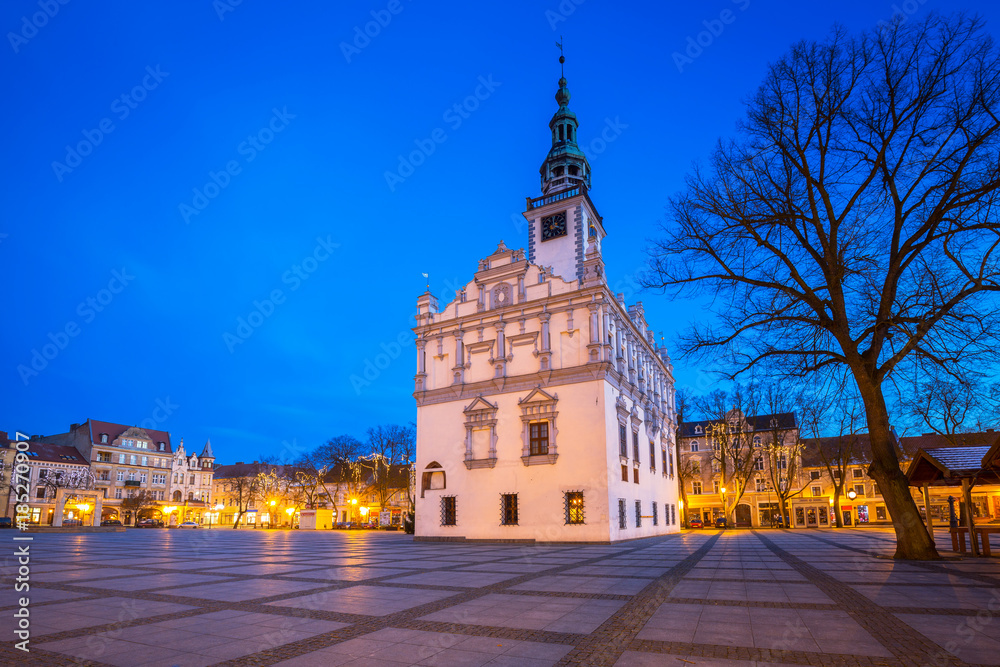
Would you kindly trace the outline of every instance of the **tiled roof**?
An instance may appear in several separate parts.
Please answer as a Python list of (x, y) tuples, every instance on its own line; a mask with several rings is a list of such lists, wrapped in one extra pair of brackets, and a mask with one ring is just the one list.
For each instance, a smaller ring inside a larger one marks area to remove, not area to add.
[(89, 465), (86, 460), (77, 449), (71, 446), (51, 444), (38, 441), (29, 441), (27, 452), (30, 461), (39, 461), (72, 464)]
[[(781, 429), (792, 429), (796, 427), (796, 418), (794, 413), (780, 413), (778, 414), (771, 414), (748, 416), (744, 418), (753, 432), (767, 431), (772, 428), (772, 420), (776, 420), (776, 428)], [(699, 437), (704, 436), (707, 427), (716, 424), (720, 420), (704, 420), (702, 421), (684, 421), (679, 426), (679, 437)], [(701, 433), (697, 432), (697, 426), (701, 426)]]
[(900, 443), (905, 453), (910, 457), (914, 456), (918, 450), (922, 449), (926, 451), (931, 449), (978, 446), (991, 446), (1000, 440), (1000, 432), (991, 431), (983, 432), (958, 433), (951, 436), (947, 436), (936, 433), (925, 434), (900, 438)]
[(982, 460), (991, 447), (987, 446), (972, 446), (970, 447), (949, 447), (924, 450), (925, 454), (938, 462), (953, 473), (979, 470), (982, 466)]
[[(93, 444), (111, 444), (114, 440), (131, 427), (125, 425), (101, 421), (90, 419), (88, 420), (90, 428), (90, 437)], [(172, 453), (172, 450), (169, 433), (157, 430), (138, 427), (148, 435), (152, 443), (152, 449), (158, 449), (158, 444), (161, 442), (165, 443), (165, 453)], [(108, 443), (101, 443), (100, 435), (105, 432), (108, 436)]]
[(825, 465), (823, 459), (823, 451), (832, 465), (837, 465), (839, 457), (849, 453), (849, 460), (845, 463), (862, 464), (868, 463), (871, 459), (871, 447), (868, 433), (860, 433), (818, 438), (803, 439), (802, 458), (802, 467), (816, 467)]

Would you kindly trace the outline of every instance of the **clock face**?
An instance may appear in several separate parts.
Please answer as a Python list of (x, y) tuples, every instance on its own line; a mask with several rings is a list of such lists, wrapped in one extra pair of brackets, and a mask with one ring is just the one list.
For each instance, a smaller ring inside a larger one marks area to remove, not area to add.
[(543, 217), (541, 223), (542, 240), (544, 241), (564, 236), (567, 234), (566, 211)]

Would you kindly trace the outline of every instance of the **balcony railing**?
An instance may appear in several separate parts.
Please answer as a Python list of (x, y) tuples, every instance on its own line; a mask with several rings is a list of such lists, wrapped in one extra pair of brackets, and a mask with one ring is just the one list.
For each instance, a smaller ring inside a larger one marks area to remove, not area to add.
[(579, 186), (550, 195), (532, 199), (528, 198), (527, 205), (528, 210), (532, 210), (539, 207), (565, 199), (577, 196), (583, 191), (583, 186)]

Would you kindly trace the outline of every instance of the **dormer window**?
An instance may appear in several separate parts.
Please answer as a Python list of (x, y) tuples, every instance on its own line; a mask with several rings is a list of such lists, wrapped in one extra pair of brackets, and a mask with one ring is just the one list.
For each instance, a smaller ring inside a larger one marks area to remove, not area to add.
[(695, 428), (695, 433), (700, 434), (702, 433), (702, 427), (699, 425), (698, 424)]
[(163, 452), (164, 450), (165, 452), (165, 443), (163, 442), (159, 442), (159, 451)]
[(106, 433), (101, 433), (100, 436), (100, 441), (103, 445), (104, 444), (108, 443), (108, 434)]

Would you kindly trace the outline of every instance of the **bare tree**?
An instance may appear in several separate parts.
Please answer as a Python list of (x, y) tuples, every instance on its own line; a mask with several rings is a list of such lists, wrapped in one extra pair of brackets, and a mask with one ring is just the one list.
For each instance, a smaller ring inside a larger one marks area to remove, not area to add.
[(987, 424), (994, 425), (998, 405), (996, 387), (985, 388), (980, 377), (970, 373), (961, 377), (955, 377), (939, 372), (918, 385), (913, 393), (904, 397), (901, 404), (908, 416), (922, 428), (926, 428), (949, 439), (953, 444), (957, 444), (956, 434), (984, 429)]
[(235, 506), (237, 511), (234, 518), (233, 529), (238, 528), (240, 521), (254, 503), (262, 499), (261, 488), (261, 481), (259, 465), (254, 465), (245, 475), (232, 477), (225, 480), (224, 487), (229, 500), (228, 504)]
[(720, 487), (726, 489), (723, 493), (723, 510), (728, 522), (732, 525), (732, 512), (745, 494), (750, 481), (755, 476), (756, 462), (759, 456), (751, 445), (752, 429), (746, 418), (755, 414), (760, 406), (760, 392), (753, 386), (736, 385), (731, 392), (716, 390), (701, 398), (697, 402), (700, 411), (706, 419), (712, 422), (706, 429), (707, 440), (712, 450), (713, 473), (720, 474)]
[(724, 304), (715, 323), (699, 326), (683, 339), (682, 351), (723, 359), (734, 376), (764, 361), (778, 362), (783, 373), (806, 377), (833, 367), (846, 367), (864, 404), (873, 457), (870, 471), (882, 490), (897, 536), (896, 558), (937, 559), (937, 551), (922, 524), (892, 444), (885, 385), (907, 368), (937, 366), (953, 371), (996, 360), (999, 316), (989, 299), (1000, 287), (998, 197), (1000, 190), (1000, 56), (978, 18), (930, 16), (922, 21), (901, 21), (851, 38), (838, 28), (824, 43), (800, 42), (772, 66), (757, 93), (749, 101), (739, 139), (720, 143), (711, 160), (712, 169), (690, 175), (685, 192), (672, 200), (664, 238), (652, 247), (647, 285), (666, 289), (703, 288)]
[[(399, 491), (393, 484), (399, 481), (397, 474), (393, 474), (395, 468), (411, 463), (415, 440), (415, 429), (411, 426), (390, 425), (368, 428), (368, 444), (372, 453), (360, 462), (369, 473), (371, 480), (371, 488), (379, 502), (380, 508), (384, 510), (392, 496)], [(409, 475), (407, 475), (407, 487)]]
[(133, 520), (133, 524), (137, 523), (144, 511), (154, 509), (157, 505), (157, 500), (154, 492), (144, 489), (140, 489), (122, 499), (121, 508), (126, 511), (131, 513)]
[(767, 437), (767, 442), (761, 442), (765, 467), (779, 504), (779, 510), (786, 527), (789, 523), (790, 515), (788, 505), (790, 499), (802, 493), (804, 489), (800, 475), (803, 445), (799, 435), (800, 428), (795, 419), (796, 406), (800, 403), (799, 399), (785, 383), (780, 384), (772, 383), (764, 390), (763, 402), (767, 413), (767, 422), (762, 430)]

